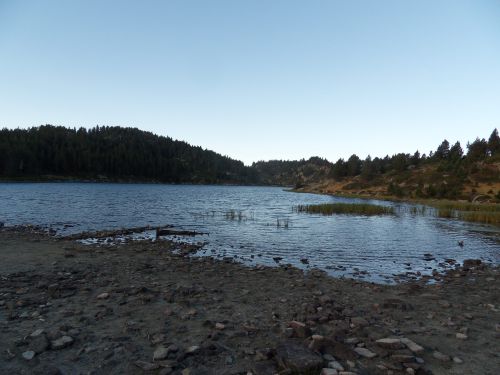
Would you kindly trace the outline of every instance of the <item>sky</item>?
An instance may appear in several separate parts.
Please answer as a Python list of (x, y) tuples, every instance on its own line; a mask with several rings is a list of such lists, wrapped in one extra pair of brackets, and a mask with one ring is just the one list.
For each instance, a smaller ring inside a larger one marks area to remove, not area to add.
[(500, 0), (421, 0), (417, 1), (361, 0), (227, 0), (112, 1), (104, 0), (60, 1), (0, 0), (0, 127), (15, 128), (51, 124), (72, 127), (91, 127), (99, 125), (136, 127), (204, 147), (243, 161), (247, 164), (260, 160), (309, 158), (316, 155), (332, 161), (355, 154), (361, 157), (419, 151), (424, 154), (436, 149), (443, 139), (462, 142), (463, 147), (478, 136), (487, 138), (495, 127), (500, 128)]

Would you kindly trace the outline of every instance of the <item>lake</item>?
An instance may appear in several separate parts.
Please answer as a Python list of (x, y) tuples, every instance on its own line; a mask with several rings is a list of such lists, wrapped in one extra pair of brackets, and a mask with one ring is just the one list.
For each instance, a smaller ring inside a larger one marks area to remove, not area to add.
[[(459, 261), (469, 258), (477, 258), (496, 264), (500, 263), (500, 229), (490, 226), (438, 218), (430, 214), (423, 215), (413, 213), (409, 204), (372, 200), (368, 203), (394, 206), (398, 214), (389, 216), (358, 216), (344, 215), (324, 216), (293, 212), (296, 205), (336, 202), (358, 202), (362, 200), (320, 195), (288, 192), (278, 187), (216, 186), (183, 185), (82, 183), (0, 183), (0, 220), (7, 226), (19, 224), (35, 224), (52, 228), (60, 235), (89, 231), (145, 226), (157, 226), (170, 224), (178, 228), (209, 233), (194, 240), (207, 243), (199, 254), (221, 257), (235, 257), (238, 261), (249, 264), (275, 265), (274, 257), (282, 257), (281, 264), (289, 263), (302, 268), (320, 268), (335, 276), (358, 277), (377, 282), (389, 282), (396, 273), (413, 272), (428, 274), (449, 258)], [(302, 264), (300, 258), (307, 258), (310, 264)], [(463, 247), (458, 246), (459, 241), (465, 242)], [(433, 254), (425, 259), (424, 254)]]

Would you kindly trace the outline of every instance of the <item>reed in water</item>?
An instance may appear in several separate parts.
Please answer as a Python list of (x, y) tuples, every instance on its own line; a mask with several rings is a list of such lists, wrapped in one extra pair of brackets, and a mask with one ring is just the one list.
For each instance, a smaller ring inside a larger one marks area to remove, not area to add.
[(394, 214), (394, 208), (389, 206), (385, 206), (362, 203), (327, 203), (329, 204), (307, 205), (301, 205), (297, 206), (297, 212), (303, 212), (313, 214), (331, 215), (338, 214), (366, 215), (368, 216), (375, 215)]

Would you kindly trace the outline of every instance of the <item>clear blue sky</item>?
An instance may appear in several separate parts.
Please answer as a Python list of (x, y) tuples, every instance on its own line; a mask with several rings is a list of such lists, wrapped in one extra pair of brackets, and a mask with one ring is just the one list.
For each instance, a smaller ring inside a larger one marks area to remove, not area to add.
[(101, 125), (133, 126), (202, 146), (250, 163), (257, 160), (306, 158), (316, 155), (332, 160), (355, 153), (362, 157), (406, 152), (434, 150), (443, 139), (465, 142), (478, 136), (488, 137), (494, 127), (500, 127), (500, 0), (340, 1), (256, 1), (189, 1), (17, 1), (0, 0), (0, 127), (26, 127), (49, 123), (73, 127)]

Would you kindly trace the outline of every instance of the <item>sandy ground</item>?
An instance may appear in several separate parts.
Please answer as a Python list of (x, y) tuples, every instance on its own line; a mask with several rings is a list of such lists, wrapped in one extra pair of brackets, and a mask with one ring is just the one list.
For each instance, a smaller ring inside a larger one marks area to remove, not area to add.
[(248, 268), (231, 261), (189, 257), (178, 253), (179, 245), (164, 241), (135, 243), (114, 247), (85, 246), (40, 235), (0, 230), (0, 374), (295, 374), (498, 374), (500, 370), (500, 309), (499, 270), (472, 262), (449, 273), (438, 284), (409, 283), (392, 286), (332, 278), (317, 270), (306, 272), (287, 266)]

